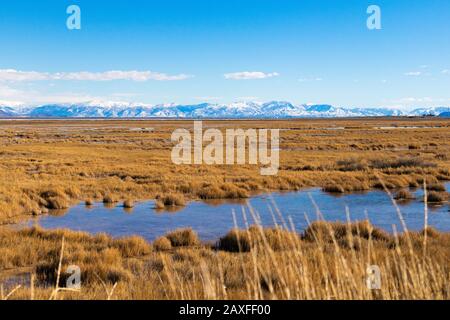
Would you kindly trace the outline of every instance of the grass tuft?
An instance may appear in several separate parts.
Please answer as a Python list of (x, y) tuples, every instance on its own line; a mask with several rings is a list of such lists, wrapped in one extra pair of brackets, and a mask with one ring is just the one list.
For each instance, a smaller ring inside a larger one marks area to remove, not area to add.
[(413, 194), (407, 190), (406, 189), (402, 189), (395, 194), (394, 199), (397, 200), (411, 200), (415, 198)]
[(427, 194), (427, 201), (431, 203), (440, 203), (445, 202), (448, 198), (448, 194), (445, 192), (438, 192), (432, 191)]
[(125, 200), (123, 203), (123, 207), (126, 208), (133, 208), (134, 206), (134, 204), (133, 200), (129, 199)]
[(186, 228), (184, 229), (180, 229), (173, 231), (169, 233), (165, 236), (170, 242), (172, 246), (177, 247), (192, 246), (196, 246), (200, 244), (197, 233), (190, 228)]
[(186, 203), (183, 194), (172, 193), (162, 196), (158, 196), (155, 204), (156, 208), (161, 209), (165, 208), (166, 207), (178, 207), (185, 206)]
[(118, 201), (116, 197), (112, 195), (108, 194), (103, 197), (103, 203), (107, 204), (111, 204), (119, 202)]
[(166, 251), (172, 249), (172, 244), (170, 240), (167, 237), (163, 236), (161, 237), (159, 237), (153, 241), (153, 248), (157, 251)]

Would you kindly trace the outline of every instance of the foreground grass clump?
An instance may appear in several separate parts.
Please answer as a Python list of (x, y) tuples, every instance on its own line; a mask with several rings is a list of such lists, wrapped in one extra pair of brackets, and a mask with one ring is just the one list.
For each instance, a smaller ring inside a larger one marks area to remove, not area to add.
[[(82, 284), (80, 292), (60, 292), (58, 299), (305, 299), (450, 299), (448, 284), (450, 272), (450, 234), (442, 233), (430, 228), (425, 231), (404, 233), (396, 237), (376, 228), (366, 221), (351, 224), (315, 222), (304, 232), (300, 234), (279, 227), (267, 229), (254, 225), (247, 230), (233, 229), (214, 246), (199, 243), (190, 230), (178, 230), (154, 241), (152, 246), (140, 238), (136, 237), (115, 240), (105, 235), (90, 236), (84, 233), (65, 231), (47, 231), (37, 228), (18, 231), (0, 228), (0, 270), (12, 270), (16, 268), (35, 274), (34, 295), (35, 299), (49, 299), (55, 285), (63, 236), (65, 245), (59, 286), (64, 287), (68, 274), (64, 272), (69, 265), (79, 265), (82, 273)], [(380, 290), (369, 290), (365, 284), (367, 265), (378, 265), (382, 273), (382, 286)], [(24, 285), (11, 295), (9, 299), (30, 299), (30, 288)], [(0, 283), (5, 279), (0, 271)], [(7, 293), (11, 287), (5, 287)]]
[(163, 236), (154, 240), (153, 244), (153, 248), (157, 251), (164, 251), (172, 249), (172, 244), (170, 240), (167, 237)]
[(260, 240), (264, 239), (266, 245), (268, 245), (273, 251), (287, 250), (286, 244), (290, 244), (291, 240), (298, 238), (298, 234), (284, 230), (280, 228), (265, 228), (255, 225), (246, 230), (233, 229), (224, 236), (225, 237), (220, 238), (216, 246), (217, 249), (232, 252), (248, 252), (253, 248), (261, 244)]
[(187, 229), (179, 229), (169, 233), (165, 236), (170, 242), (172, 246), (176, 247), (185, 246), (195, 246), (200, 244), (197, 233), (190, 228), (185, 228)]
[(327, 222), (320, 221), (316, 222), (313, 222), (305, 231), (302, 238), (307, 241), (317, 241), (329, 243), (336, 241), (346, 245), (348, 240), (352, 238), (358, 238), (368, 240), (370, 238), (380, 243), (386, 243), (393, 238), (386, 232), (381, 229), (374, 228), (369, 221), (364, 221), (353, 223), (350, 225), (340, 222)]
[[(15, 232), (4, 230), (0, 231), (0, 241), (2, 245), (0, 263), (0, 270), (28, 267), (33, 267), (37, 282), (46, 285), (55, 284), (61, 247), (61, 239), (65, 237), (66, 247), (62, 263), (66, 265), (76, 264), (83, 272), (83, 281), (87, 283), (95, 283), (99, 278), (108, 283), (130, 280), (132, 274), (123, 263), (124, 259), (135, 257), (145, 256), (151, 252), (151, 246), (141, 238), (132, 237), (114, 240), (103, 234), (93, 237), (85, 233), (61, 230), (55, 231), (45, 231), (39, 228), (33, 228)], [(64, 286), (69, 274), (64, 272), (60, 276), (60, 285)], [(17, 244), (12, 247), (3, 246), (5, 240)]]

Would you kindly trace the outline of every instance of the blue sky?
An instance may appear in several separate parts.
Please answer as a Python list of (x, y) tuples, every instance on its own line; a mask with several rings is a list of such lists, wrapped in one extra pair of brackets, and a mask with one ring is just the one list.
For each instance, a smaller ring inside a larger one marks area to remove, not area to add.
[[(383, 106), (407, 108), (418, 106), (450, 105), (450, 0), (291, 0), (206, 0), (124, 1), (88, 0), (2, 1), (0, 8), (0, 103), (15, 103), (36, 104), (52, 102), (78, 102), (96, 100), (156, 103), (182, 103), (285, 100), (295, 103), (326, 103), (342, 106)], [(367, 7), (373, 3), (381, 8), (382, 30), (370, 30), (366, 27)], [(77, 4), (81, 10), (81, 30), (67, 30), (67, 6)]]

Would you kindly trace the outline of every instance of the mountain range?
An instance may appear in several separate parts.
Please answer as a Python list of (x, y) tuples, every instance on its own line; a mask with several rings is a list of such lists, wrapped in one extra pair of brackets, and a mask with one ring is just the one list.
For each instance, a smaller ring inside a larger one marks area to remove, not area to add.
[(35, 106), (11, 105), (0, 104), (0, 117), (12, 117), (45, 118), (53, 117), (58, 118), (143, 118), (147, 117), (160, 118), (230, 118), (234, 119), (243, 118), (295, 118), (300, 117), (304, 118), (311, 117), (361, 117), (384, 116), (423, 116), (427, 115), (438, 116), (448, 116), (450, 107), (441, 107), (419, 108), (409, 111), (381, 107), (377, 108), (337, 107), (325, 104), (317, 104), (313, 105), (305, 104), (296, 105), (286, 101), (273, 101), (264, 103), (256, 102), (237, 102), (229, 104), (221, 104), (205, 103), (189, 105), (179, 104), (164, 104), (154, 105), (110, 102), (94, 102), (74, 104), (50, 104)]

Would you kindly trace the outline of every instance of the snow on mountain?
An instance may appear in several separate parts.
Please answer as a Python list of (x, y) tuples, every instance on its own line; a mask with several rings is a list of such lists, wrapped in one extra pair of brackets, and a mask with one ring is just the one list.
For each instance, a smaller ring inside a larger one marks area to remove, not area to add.
[(0, 117), (11, 117), (16, 115), (17, 114), (21, 113), (24, 108), (24, 107), (21, 103), (17, 102), (6, 102), (0, 101)]
[(411, 112), (411, 115), (418, 116), (427, 115), (431, 115), (436, 116), (442, 113), (446, 112), (450, 112), (450, 107), (432, 107), (430, 108), (420, 108), (416, 109)]
[(4, 106), (0, 106), (0, 116), (5, 117), (14, 116), (15, 114), (14, 109), (10, 107)]
[(201, 118), (281, 118), (308, 117), (353, 117), (386, 116), (413, 116), (438, 115), (450, 111), (449, 107), (418, 108), (408, 112), (396, 109), (382, 108), (356, 108), (336, 107), (331, 105), (319, 104), (310, 105), (305, 104), (297, 105), (284, 101), (272, 101), (263, 103), (257, 102), (237, 102), (229, 104), (218, 104), (204, 103), (191, 105), (173, 104), (160, 104), (156, 105), (116, 102), (91, 101), (86, 103), (74, 104), (50, 104), (38, 106), (8, 105), (0, 103), (0, 117), (54, 117), (63, 118), (72, 117), (79, 118), (83, 117), (90, 118), (132, 118), (136, 117)]

